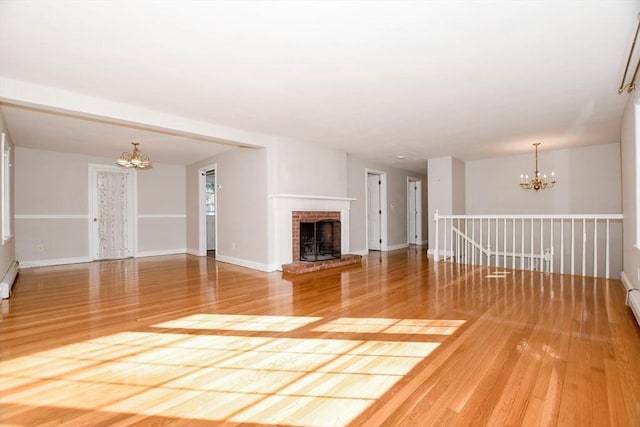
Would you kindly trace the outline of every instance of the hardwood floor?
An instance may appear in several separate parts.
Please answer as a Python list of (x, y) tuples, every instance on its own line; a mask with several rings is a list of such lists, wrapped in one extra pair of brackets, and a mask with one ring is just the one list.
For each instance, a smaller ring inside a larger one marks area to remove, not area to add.
[(389, 425), (398, 426), (501, 425), (640, 426), (640, 330), (624, 302), (624, 288), (619, 281), (432, 263), (420, 249), (410, 249), (363, 257), (363, 265), (296, 276), (260, 272), (188, 255), (123, 260), (21, 270), (12, 298), (0, 302), (0, 422), (4, 425), (277, 425)]

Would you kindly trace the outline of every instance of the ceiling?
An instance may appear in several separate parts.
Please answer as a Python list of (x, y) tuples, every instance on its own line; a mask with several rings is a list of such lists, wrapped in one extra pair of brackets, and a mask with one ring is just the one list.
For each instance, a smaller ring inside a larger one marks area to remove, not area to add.
[[(542, 142), (541, 150), (620, 141), (620, 121), (627, 95), (616, 93), (638, 21), (640, 2), (634, 1), (456, 1), (277, 1), (173, 1), (101, 2), (1, 0), (0, 5), (0, 77), (66, 91), (257, 134), (323, 144), (371, 160), (423, 172), (428, 158), (450, 155), (466, 160), (529, 152), (533, 142)], [(132, 140), (140, 140), (142, 149), (157, 162), (188, 164), (251, 141), (233, 141), (220, 144), (173, 132), (169, 133), (117, 121), (97, 120), (86, 116), (4, 103), (0, 106), (14, 145), (113, 157), (124, 151)]]

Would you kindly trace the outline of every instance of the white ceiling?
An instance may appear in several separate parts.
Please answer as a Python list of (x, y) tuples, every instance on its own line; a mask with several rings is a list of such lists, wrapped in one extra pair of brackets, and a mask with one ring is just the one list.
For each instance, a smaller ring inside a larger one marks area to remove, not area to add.
[[(424, 170), (426, 159), (450, 154), (465, 160), (532, 151), (531, 143), (540, 141), (542, 150), (619, 141), (621, 114), (628, 95), (616, 94), (637, 22), (639, 1), (428, 1), (289, 1), (173, 1), (101, 2), (1, 0), (0, 5), (0, 77), (69, 91), (235, 129), (328, 145), (362, 157), (415, 170)], [(136, 138), (154, 161), (188, 164), (230, 147), (180, 136), (5, 105), (1, 108), (15, 145), (114, 157)]]

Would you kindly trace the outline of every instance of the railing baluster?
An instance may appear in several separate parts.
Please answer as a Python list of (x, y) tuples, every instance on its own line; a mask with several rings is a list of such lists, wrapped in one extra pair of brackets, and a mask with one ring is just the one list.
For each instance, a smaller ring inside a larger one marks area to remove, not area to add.
[(512, 219), (512, 269), (515, 269), (515, 264), (516, 260), (515, 251), (516, 246), (515, 241), (515, 219), (516, 218)]
[(438, 262), (439, 260), (439, 223), (440, 225), (438, 210), (436, 210), (434, 216), (434, 220), (436, 224), (435, 231), (435, 245), (434, 262)]
[(575, 275), (575, 233), (574, 224), (575, 222), (573, 218), (571, 220), (571, 275)]
[(554, 273), (554, 249), (553, 251), (554, 245), (554, 229), (553, 218), (551, 218), (550, 221), (550, 255), (551, 259), (550, 260), (550, 272)]
[(495, 263), (494, 261), (495, 267), (498, 267), (499, 263), (499, 251), (498, 253), (499, 246), (498, 242), (499, 242), (498, 238), (499, 234), (498, 229), (499, 231), (498, 224), (498, 218), (496, 218), (495, 221)]
[(451, 258), (454, 259), (455, 259), (455, 250), (453, 246), (453, 219), (451, 219), (450, 235), (449, 236), (450, 242), (450, 246)]
[(544, 264), (545, 259), (544, 248), (544, 238), (543, 231), (544, 223), (544, 219), (541, 218), (540, 221), (540, 271), (545, 271)]
[(534, 219), (532, 216), (530, 223), (530, 255), (529, 253), (530, 259), (530, 270), (533, 270), (533, 264), (534, 258), (533, 260), (534, 247), (534, 243), (533, 239), (534, 233)]
[(505, 218), (503, 222), (503, 267), (506, 268), (507, 266), (506, 258), (507, 252), (507, 246), (506, 248), (507, 240), (507, 229), (506, 222), (507, 224), (507, 219)]
[(521, 246), (520, 257), (520, 266), (521, 270), (524, 270), (524, 242), (525, 218), (523, 217), (521, 221), (521, 243), (520, 248)]
[(597, 271), (598, 273), (597, 264), (598, 264), (597, 259), (598, 261), (597, 254), (598, 250), (597, 239), (597, 230), (598, 220), (594, 218), (594, 230), (593, 237), (594, 235), (593, 250), (593, 262), (594, 270), (593, 277), (598, 277)]
[(479, 264), (482, 265), (483, 265), (483, 222), (481, 217), (479, 221), (480, 231), (480, 239)]
[(560, 221), (560, 232), (561, 236), (560, 243), (560, 273), (564, 275), (564, 222), (562, 218)]
[(583, 218), (582, 223), (582, 276), (585, 276), (586, 272), (586, 220), (587, 219)]
[(444, 230), (443, 237), (444, 237), (443, 260), (447, 261), (446, 260), (447, 256), (447, 240), (448, 238), (447, 233), (447, 229), (446, 225), (447, 221), (445, 218), (444, 223)]
[(609, 280), (610, 274), (610, 243), (609, 236), (610, 238), (609, 229), (609, 219), (606, 219), (606, 248), (605, 267), (606, 272), (605, 278)]
[[(472, 264), (474, 265), (476, 264), (475, 257), (476, 252), (476, 248), (472, 246)], [(474, 243), (475, 241), (475, 222), (476, 222), (473, 218), (472, 221), (472, 236)]]

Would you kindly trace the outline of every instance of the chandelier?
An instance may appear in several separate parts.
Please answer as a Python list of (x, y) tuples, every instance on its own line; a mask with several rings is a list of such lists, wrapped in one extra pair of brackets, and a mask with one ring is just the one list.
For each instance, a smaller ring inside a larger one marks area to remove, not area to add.
[(123, 152), (120, 157), (116, 162), (117, 165), (124, 168), (147, 169), (152, 168), (153, 165), (149, 157), (142, 155), (138, 148), (139, 142), (132, 142), (131, 144), (135, 147), (131, 153)]
[(536, 191), (547, 188), (551, 188), (556, 184), (555, 175), (554, 171), (551, 174), (551, 181), (547, 181), (547, 177), (546, 174), (541, 174), (538, 169), (538, 147), (541, 143), (534, 143), (535, 149), (535, 167), (533, 179), (529, 179), (529, 175), (520, 174), (520, 184), (521, 188), (526, 189), (533, 189)]

